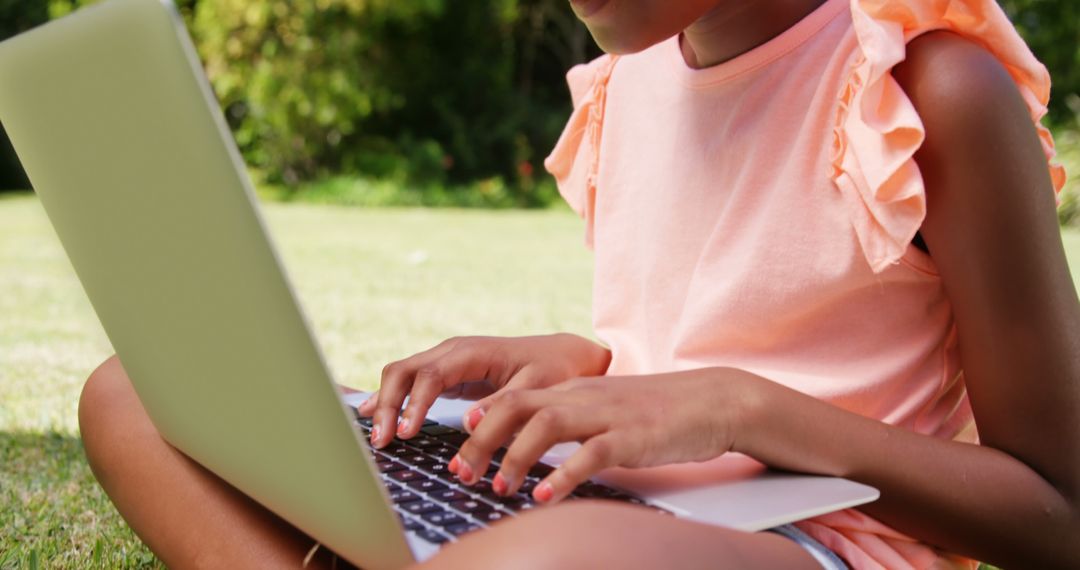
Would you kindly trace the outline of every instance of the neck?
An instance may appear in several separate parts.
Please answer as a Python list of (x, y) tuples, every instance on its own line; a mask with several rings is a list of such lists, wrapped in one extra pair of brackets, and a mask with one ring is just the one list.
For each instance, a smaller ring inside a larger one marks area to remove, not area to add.
[(825, 0), (754, 0), (734, 1), (728, 0), (720, 3), (684, 30), (681, 37), (681, 47), (685, 61), (690, 67), (699, 69), (716, 65), (734, 58), (778, 36), (823, 4)]

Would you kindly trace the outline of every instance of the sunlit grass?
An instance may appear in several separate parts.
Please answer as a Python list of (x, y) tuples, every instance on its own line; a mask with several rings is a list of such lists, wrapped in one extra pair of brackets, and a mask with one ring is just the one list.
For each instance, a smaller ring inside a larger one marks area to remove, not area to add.
[[(266, 208), (269, 225), (338, 381), (360, 388), (374, 388), (382, 364), (425, 348), (449, 336), (469, 334), (514, 335), (566, 330), (588, 335), (591, 261), (582, 244), (582, 223), (569, 211), (366, 210), (317, 206), (269, 204)], [(0, 198), (0, 475), (0, 568), (47, 567), (140, 567), (157, 563), (122, 521), (94, 481), (85, 462), (77, 432), (77, 399), (82, 383), (93, 367), (111, 353), (111, 348), (37, 201), (30, 197)]]

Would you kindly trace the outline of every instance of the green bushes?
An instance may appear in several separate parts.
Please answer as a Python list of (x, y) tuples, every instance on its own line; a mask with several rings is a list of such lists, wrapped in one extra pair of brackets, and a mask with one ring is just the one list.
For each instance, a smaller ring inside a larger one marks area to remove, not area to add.
[[(329, 199), (332, 188), (350, 195), (343, 203), (435, 203), (528, 206), (545, 205), (555, 195), (540, 163), (556, 139), (570, 111), (564, 76), (566, 69), (599, 53), (563, 0), (178, 0), (238, 142), (259, 183), (286, 197)], [(1075, 124), (1069, 100), (1080, 106), (1080, 5), (1076, 0), (999, 0), (1039, 57), (1049, 65), (1055, 81), (1051, 120), (1063, 134)], [(0, 38), (66, 13), (97, 0), (0, 0)], [(401, 187), (398, 199), (391, 199), (392, 187)], [(3, 150), (0, 144), (0, 179), (3, 175)]]
[[(264, 183), (322, 193), (341, 184), (303, 184), (344, 174), (394, 183), (412, 193), (397, 202), (444, 202), (433, 197), (447, 192), (475, 190), (470, 201), (482, 204), (541, 205), (550, 200), (552, 192), (538, 192), (537, 173), (569, 110), (563, 75), (567, 66), (587, 56), (585, 50), (559, 58), (559, 37), (585, 36), (585, 30), (574, 25), (568, 9), (558, 0), (459, 2), (444, 0), (319, 0), (310, 2), (225, 0), (199, 0), (193, 7), (192, 29), (208, 72), (247, 161)], [(378, 183), (357, 182), (351, 186), (379, 187)], [(488, 195), (475, 189), (500, 187)]]
[[(244, 157), (260, 184), (284, 187), (289, 195), (334, 185), (319, 182), (340, 175), (404, 187), (402, 201), (438, 202), (534, 206), (551, 202), (550, 183), (543, 183), (542, 159), (553, 144), (570, 110), (564, 75), (567, 68), (598, 53), (563, 0), (177, 0)], [(37, 0), (38, 18), (58, 17), (94, 0)], [(473, 194), (456, 201), (452, 195), (461, 192)], [(19, 0), (13, 7), (36, 3)]]

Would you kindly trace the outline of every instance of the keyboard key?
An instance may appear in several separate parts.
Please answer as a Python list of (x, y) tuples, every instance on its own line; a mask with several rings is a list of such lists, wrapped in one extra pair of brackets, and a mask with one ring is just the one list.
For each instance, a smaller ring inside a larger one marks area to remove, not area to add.
[(415, 450), (397, 441), (396, 440), (382, 450), (385, 453), (391, 456), (398, 457), (406, 456), (415, 453)]
[(362, 426), (370, 429), (373, 425), (373, 418), (369, 417), (358, 417), (357, 422)]
[(410, 514), (419, 515), (436, 512), (444, 512), (443, 508), (434, 502), (421, 500), (423, 501), (415, 501), (402, 504), (400, 508)]
[(494, 523), (505, 518), (509, 518), (513, 515), (499, 511), (484, 512), (486, 513), (474, 514), (477, 519), (486, 524)]
[(400, 460), (405, 463), (414, 467), (424, 467), (438, 462), (438, 460), (429, 456), (421, 454), (411, 454), (409, 455), (401, 456)]
[(474, 499), (468, 499), (464, 500), (451, 501), (450, 506), (454, 509), (465, 514), (484, 513), (494, 510), (488, 503)]
[(466, 499), (469, 499), (469, 496), (463, 492), (457, 489), (447, 488), (447, 489), (430, 493), (430, 496), (435, 500), (441, 502), (448, 503), (455, 501)]
[(476, 495), (480, 498), (490, 503), (497, 505), (504, 505), (512, 499), (512, 497), (504, 497), (496, 494), (492, 491)]
[(455, 536), (460, 536), (469, 532), (483, 528), (476, 524), (467, 522), (451, 525), (445, 529)]
[(530, 498), (519, 495), (517, 496), (503, 499), (499, 504), (505, 508), (515, 512), (530, 510), (536, 507), (536, 503)]
[(492, 492), (491, 482), (482, 478), (474, 484), (467, 486), (463, 486), (463, 490), (474, 495), (480, 495)]
[(438, 423), (432, 420), (428, 419), (425, 418), (425, 419), (422, 425), (424, 427), (429, 426), (438, 425)]
[(440, 512), (435, 512), (423, 515), (424, 520), (431, 524), (444, 527), (450, 525), (463, 523), (467, 521), (463, 517), (457, 514), (445, 511)]
[(405, 530), (409, 531), (413, 531), (420, 530), (425, 528), (423, 524), (416, 520), (410, 517), (406, 517), (402, 516), (401, 519), (402, 524)]
[(427, 425), (421, 428), (421, 432), (430, 436), (437, 436), (455, 433), (460, 433), (458, 430), (438, 424), (431, 425)]
[(533, 477), (538, 479), (542, 479), (546, 477), (551, 474), (554, 470), (554, 468), (545, 464), (536, 464), (529, 470), (528, 475), (529, 477)]
[(469, 437), (467, 433), (456, 432), (439, 435), (436, 437), (443, 442), (460, 448)]
[(425, 477), (424, 475), (416, 471), (408, 470), (400, 470), (400, 471), (389, 472), (389, 477), (400, 482), (406, 483)]
[(418, 479), (407, 483), (408, 487), (416, 491), (417, 491), (429, 494), (449, 489), (447, 485), (432, 479)]
[(388, 460), (378, 461), (377, 460), (376, 465), (380, 472), (385, 473), (389, 473), (404, 470), (408, 468), (404, 465)]
[(532, 492), (539, 483), (538, 480), (526, 478), (519, 489), (519, 492), (529, 494)]
[(613, 488), (590, 482), (586, 482), (578, 486), (572, 494), (582, 497), (589, 497), (600, 498), (618, 494), (619, 492)]
[(456, 481), (456, 475), (448, 471), (447, 463), (437, 463), (424, 467), (425, 470), (435, 476), (441, 479), (452, 482)]
[(394, 490), (389, 493), (390, 500), (396, 504), (400, 504), (420, 500), (419, 496), (409, 491), (401, 490)]
[(424, 540), (437, 544), (445, 543), (451, 539), (450, 535), (431, 529), (426, 528), (421, 530), (416, 531), (417, 536)]
[(425, 449), (425, 452), (448, 461), (457, 454), (457, 449), (449, 446), (441, 445), (438, 447)]
[(437, 448), (442, 446), (442, 442), (430, 437), (419, 436), (409, 440), (409, 445), (419, 449), (428, 450), (431, 448)]

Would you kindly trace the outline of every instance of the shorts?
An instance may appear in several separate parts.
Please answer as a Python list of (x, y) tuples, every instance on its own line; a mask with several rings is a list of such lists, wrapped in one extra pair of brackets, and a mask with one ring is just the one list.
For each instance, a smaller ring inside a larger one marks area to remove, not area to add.
[(789, 524), (769, 529), (765, 532), (772, 532), (783, 536), (791, 540), (804, 549), (819, 562), (825, 570), (848, 570), (849, 568), (842, 559), (826, 547), (793, 525)]

